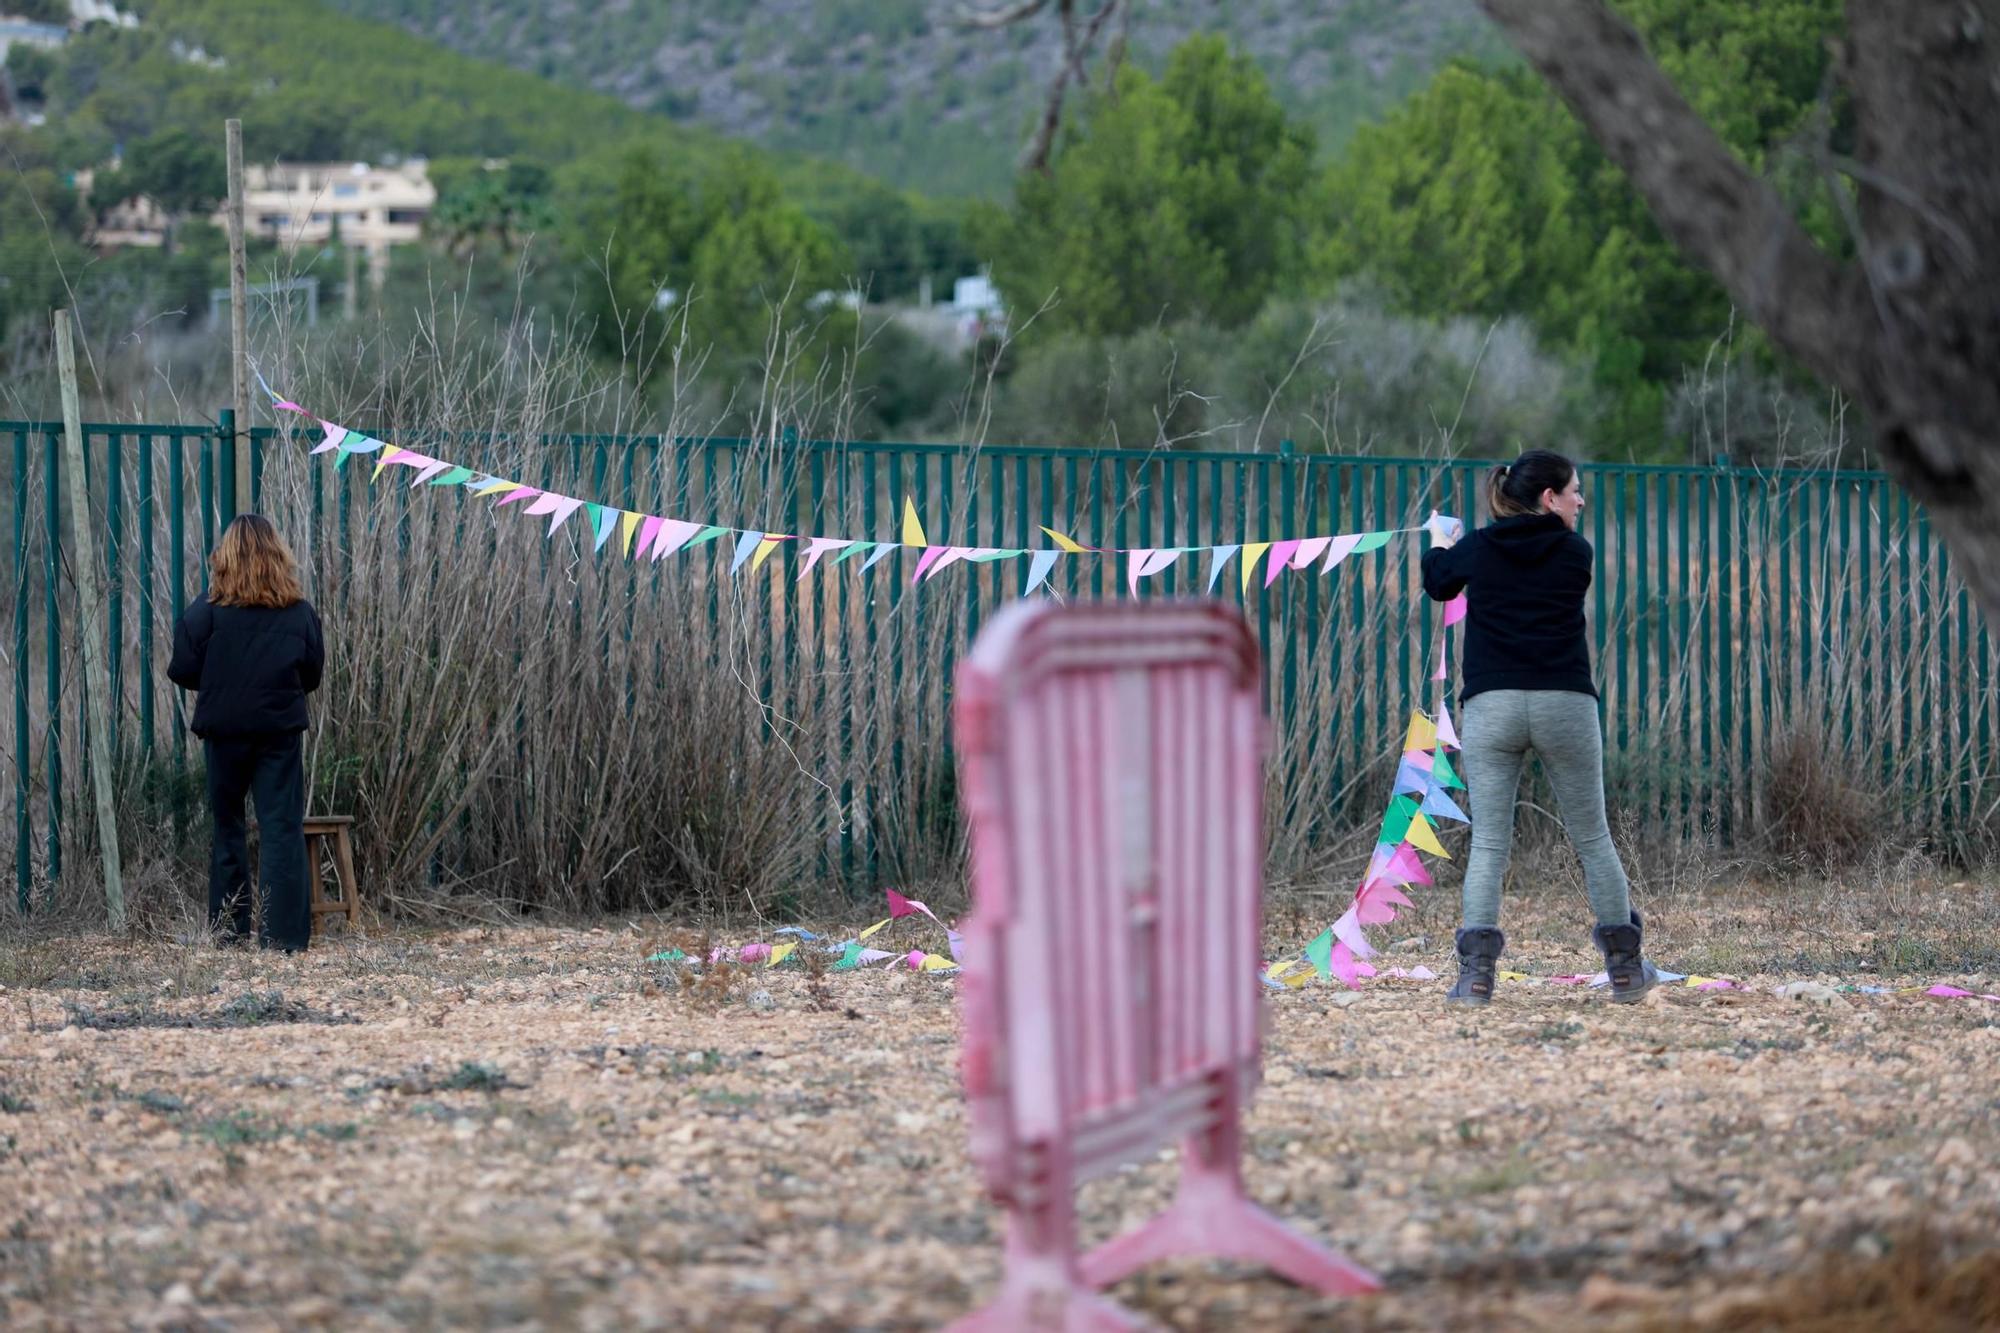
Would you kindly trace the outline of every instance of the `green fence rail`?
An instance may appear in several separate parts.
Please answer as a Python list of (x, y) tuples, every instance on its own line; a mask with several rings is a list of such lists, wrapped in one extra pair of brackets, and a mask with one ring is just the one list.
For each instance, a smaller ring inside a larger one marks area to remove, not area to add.
[[(1783, 810), (1781, 752), (1807, 738), (1893, 802), (1899, 824), (1948, 855), (1987, 820), (1992, 800), (1993, 651), (1985, 628), (1922, 515), (1878, 473), (1589, 464), (1584, 528), (1599, 556), (1588, 604), (1614, 797), (1622, 814), (1654, 827), (1729, 844)], [(1235, 454), (580, 435), (525, 442), (486, 437), (412, 444), (475, 467), (509, 447), (540, 473), (521, 479), (635, 510), (781, 532), (893, 539), (907, 498), (937, 543), (1043, 547), (1043, 524), (1091, 545), (1165, 547), (1407, 527), (1433, 507), (1471, 517), (1484, 463), (1275, 453)], [(108, 602), (104, 635), (114, 695), (112, 750), (188, 768), (185, 701), (163, 677), (174, 613), (200, 590), (205, 557), (237, 508), (232, 422), (209, 425), (88, 425), (86, 455)], [(1217, 590), (1242, 604), (1266, 649), (1267, 695), (1282, 739), (1310, 732), (1329, 777), (1292, 803), (1330, 803), (1389, 754), (1410, 706), (1429, 698), (1437, 618), (1422, 604), (1412, 538), (1341, 566), (1244, 586), (1232, 563)], [(73, 817), (84, 782), (70, 535), (60, 502), (60, 424), (0, 421), (0, 440), (10, 440), (14, 861), (20, 908), (92, 843)], [(996, 606), (1018, 595), (1023, 561), (958, 566), (914, 591), (906, 577), (856, 576), (857, 561), (799, 582), (776, 561), (749, 583), (769, 607), (761, 689), (796, 701), (838, 688), (829, 716), (854, 707), (856, 664), (908, 697), (923, 716), (910, 745), (933, 756), (943, 752), (952, 662)], [(250, 433), (253, 508), (274, 465), (306, 496), (318, 531), (306, 563), (335, 636), (341, 587), (361, 546), (407, 530), (413, 505), (473, 502), (369, 490), (367, 465), (334, 468), (264, 428)], [(840, 721), (821, 755), (841, 795), (827, 833), (839, 844), (833, 873), (873, 877), (883, 870), (865, 813), (880, 775), (840, 765), (852, 736)], [(1050, 587), (1062, 596), (1124, 596), (1124, 569), (1107, 559), (1062, 562)], [(718, 542), (680, 558), (665, 577), (701, 580), (713, 617), (731, 552)], [(1209, 578), (1199, 553), (1147, 582), (1147, 595), (1201, 593)], [(517, 548), (528, 557), (538, 535), (522, 523)]]

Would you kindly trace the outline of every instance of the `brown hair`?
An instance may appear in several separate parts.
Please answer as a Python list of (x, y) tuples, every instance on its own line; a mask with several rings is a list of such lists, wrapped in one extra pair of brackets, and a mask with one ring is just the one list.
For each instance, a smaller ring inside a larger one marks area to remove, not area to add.
[(1503, 464), (1489, 472), (1485, 487), (1485, 497), (1490, 517), (1496, 519), (1539, 513), (1540, 496), (1546, 491), (1553, 490), (1559, 493), (1566, 489), (1575, 473), (1574, 464), (1561, 454), (1545, 450), (1531, 450), (1523, 453), (1511, 465)]
[(210, 602), (222, 606), (284, 608), (304, 600), (293, 553), (268, 520), (250, 513), (234, 519), (210, 557)]

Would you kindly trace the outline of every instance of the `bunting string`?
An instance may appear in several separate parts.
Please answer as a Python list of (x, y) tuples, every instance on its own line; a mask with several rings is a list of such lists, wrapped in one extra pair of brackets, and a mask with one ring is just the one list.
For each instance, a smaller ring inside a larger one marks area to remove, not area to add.
[(1143, 583), (1172, 569), (1184, 556), (1207, 555), (1206, 588), (1211, 594), (1233, 560), (1242, 592), (1272, 585), (1287, 572), (1330, 574), (1349, 558), (1381, 549), (1398, 536), (1436, 529), (1438, 514), (1417, 526), (1234, 543), (1156, 547), (1089, 546), (1052, 527), (1040, 528), (1053, 546), (1028, 548), (966, 546), (933, 541), (909, 497), (904, 498), (900, 532), (893, 542), (848, 536), (783, 533), (648, 514), (547, 490), (395, 445), (315, 415), (271, 390), (259, 373), (258, 381), (277, 409), (317, 423), (322, 436), (309, 453), (330, 456), (337, 471), (358, 455), (370, 459), (369, 481), (379, 481), (391, 467), (411, 470), (410, 486), (459, 488), (498, 507), (520, 506), (518, 513), (549, 520), (544, 536), (551, 538), (581, 514), (586, 538), (595, 554), (614, 544), (619, 559), (657, 561), (717, 540), (728, 542), (730, 574), (759, 571), (774, 554), (796, 550), (799, 581), (824, 565), (836, 566), (861, 556), (860, 570), (867, 573), (886, 558), (912, 554), (911, 583), (924, 583), (958, 563), (1025, 562), (1023, 595), (1043, 587), (1061, 560), (1094, 557), (1123, 561), (1126, 587), (1136, 597)]

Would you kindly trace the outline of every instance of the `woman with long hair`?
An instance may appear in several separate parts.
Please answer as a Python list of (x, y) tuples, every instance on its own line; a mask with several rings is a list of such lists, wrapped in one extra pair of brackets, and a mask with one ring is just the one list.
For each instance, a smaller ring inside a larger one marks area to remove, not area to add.
[(301, 738), (308, 725), (306, 696), (320, 685), (325, 653), (319, 617), (303, 594), (293, 553), (265, 517), (244, 514), (231, 523), (211, 557), (209, 587), (178, 619), (168, 676), (176, 685), (198, 693), (190, 729), (205, 742), (208, 793), (213, 820), (207, 921), (225, 945), (242, 941), (251, 934), (252, 918), (244, 805), (246, 794), (253, 799), (260, 831), (261, 945), (296, 953), (308, 947), (312, 927), (303, 826), (306, 807)]
[(1533, 449), (1490, 473), (1485, 492), (1491, 522), (1459, 541), (1442, 534), (1421, 559), (1425, 591), (1440, 602), (1466, 593), (1467, 615), (1460, 703), (1462, 755), (1471, 805), (1471, 849), (1462, 886), (1463, 925), (1456, 935), (1459, 972), (1446, 1000), (1471, 1006), (1490, 1003), (1505, 938), (1497, 923), (1500, 894), (1511, 851), (1518, 781), (1529, 751), (1537, 753), (1557, 796), (1566, 833), (1581, 859), (1595, 922), (1593, 937), (1604, 956), (1613, 1001), (1637, 1001), (1657, 980), (1657, 970), (1643, 958), (1642, 922), (1630, 905), (1628, 881), (1608, 828), (1604, 798), (1602, 738), (1585, 628), (1584, 599), (1592, 578), (1593, 548), (1576, 530), (1586, 502), (1572, 461), (1554, 452)]

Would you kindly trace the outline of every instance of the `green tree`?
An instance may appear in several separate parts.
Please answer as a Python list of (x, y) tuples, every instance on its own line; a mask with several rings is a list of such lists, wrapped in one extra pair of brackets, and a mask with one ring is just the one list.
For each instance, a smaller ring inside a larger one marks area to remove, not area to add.
[(729, 374), (756, 365), (774, 320), (788, 327), (818, 326), (817, 342), (823, 354), (840, 332), (852, 332), (851, 320), (821, 320), (813, 315), (817, 294), (839, 286), (851, 266), (834, 236), (784, 195), (776, 178), (748, 153), (731, 153), (711, 168), (696, 169), (643, 144), (578, 164), (565, 173), (559, 195), (573, 204), (563, 225), (565, 244), (577, 259), (603, 267), (605, 280), (597, 297), (598, 337), (606, 351), (624, 352), (634, 331), (660, 337), (679, 319), (696, 348), (712, 348)]
[(1246, 55), (1232, 55), (1222, 37), (1198, 35), (1175, 49), (1158, 81), (1132, 65), (1120, 69), (1113, 93), (1091, 99), (1059, 145), (1047, 172), (1020, 180), (1010, 215), (986, 223), (996, 282), (1016, 309), (1034, 310), (1052, 292), (1059, 294), (1050, 325), (1092, 333), (1122, 333), (1166, 319), (1202, 318), (1230, 327), (1250, 319), (1295, 265), (1313, 145), (1310, 132), (1288, 120), (1256, 64)]
[(65, 276), (82, 273), (89, 257), (75, 238), (82, 233), (83, 210), (74, 191), (46, 164), (28, 164), (0, 178), (0, 336), (21, 328), (37, 328), (46, 336), (50, 310), (71, 304)]
[[(1381, 124), (1364, 128), (1325, 179), (1308, 269), (1320, 292), (1366, 274), (1400, 311), (1429, 317), (1525, 315), (1545, 338), (1586, 358), (1607, 402), (1606, 437), (1634, 448), (1655, 448), (1664, 393), (1728, 326), (1732, 303), (1717, 282), (1679, 256), (1623, 176), (1538, 76), (1523, 68), (1491, 69), (1462, 64), (1449, 67)], [(1746, 157), (1782, 183), (1814, 234), (1837, 250), (1843, 241), (1833, 205), (1814, 173), (1779, 150), (1817, 111), (1827, 60), (1823, 39), (1839, 25), (1838, 0), (1779, 0), (1752, 8), (1704, 0), (1632, 0), (1624, 6), (1700, 109)], [(1769, 363), (1769, 350), (1754, 338), (1745, 343), (1752, 356)]]
[(438, 198), (425, 224), (429, 233), (454, 254), (465, 254), (488, 244), (507, 254), (516, 251), (533, 235), (553, 231), (557, 220), (551, 174), (537, 163), (518, 161), (494, 169), (469, 159), (443, 159), (429, 164), (428, 173)]

